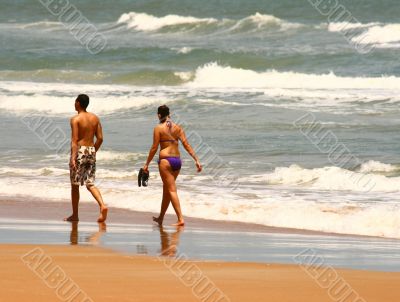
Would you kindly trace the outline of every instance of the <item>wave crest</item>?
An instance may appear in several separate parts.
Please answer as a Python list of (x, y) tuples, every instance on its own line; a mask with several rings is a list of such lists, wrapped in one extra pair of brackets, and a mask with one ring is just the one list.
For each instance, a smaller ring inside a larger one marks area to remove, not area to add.
[(30, 112), (35, 113), (39, 112), (54, 115), (70, 115), (74, 113), (73, 101), (76, 96), (83, 91), (90, 91), (91, 98), (89, 107), (91, 111), (97, 114), (112, 114), (116, 112), (123, 112), (128, 110), (144, 108), (172, 102), (172, 98), (163, 94), (158, 94), (144, 89), (143, 95), (139, 96), (137, 91), (132, 92), (132, 88), (128, 86), (108, 85), (64, 84), (66, 83), (40, 83), (18, 82), (0, 82), (0, 91), (5, 92), (0, 101), (0, 109), (18, 115), (25, 115)]
[(320, 190), (363, 192), (367, 191), (380, 192), (396, 192), (400, 191), (400, 177), (387, 177), (374, 172), (382, 172), (383, 169), (386, 172), (399, 169), (391, 165), (371, 161), (362, 165), (359, 171), (352, 171), (333, 166), (329, 166), (321, 168), (306, 169), (298, 165), (292, 165), (288, 167), (277, 167), (273, 172), (261, 175), (253, 176), (252, 180), (258, 182), (264, 182), (269, 185), (277, 185), (290, 186)]
[(204, 23), (207, 24), (214, 23), (218, 22), (217, 19), (211, 18), (197, 18), (189, 16), (169, 15), (162, 17), (157, 17), (149, 14), (143, 13), (130, 12), (122, 14), (116, 23), (126, 23), (128, 28), (132, 28), (141, 31), (153, 31), (158, 30), (165, 27), (177, 25), (198, 24)]
[(337, 76), (333, 73), (321, 74), (307, 74), (295, 72), (281, 72), (274, 70), (269, 70), (261, 72), (227, 66), (220, 66), (217, 62), (212, 62), (200, 67), (196, 71), (194, 80), (186, 85), (194, 87), (212, 87), (265, 88), (292, 88), (315, 89), (398, 89), (400, 86), (400, 78), (393, 76), (371, 77), (343, 77)]
[(331, 32), (340, 32), (350, 34), (351, 41), (358, 44), (365, 44), (372, 45), (379, 48), (389, 48), (391, 47), (395, 48), (400, 47), (400, 24), (395, 23), (389, 24), (385, 24), (376, 22), (366, 23), (358, 23), (338, 22), (336, 23), (330, 23), (328, 26), (328, 30)]
[[(304, 25), (296, 23), (292, 23), (281, 19), (271, 15), (261, 14), (257, 12), (253, 15), (237, 20), (230, 19), (198, 18), (191, 16), (168, 15), (160, 17), (144, 13), (130, 12), (121, 15), (117, 22), (119, 24), (126, 24), (127, 28), (146, 32), (164, 30), (168, 28), (172, 30), (176, 28), (176, 31), (199, 29), (202, 30), (217, 31), (222, 30), (222, 32), (228, 31), (232, 33), (239, 33), (257, 30), (274, 29), (281, 29), (285, 30), (294, 28), (303, 27)], [(209, 26), (213, 26), (210, 28), (206, 28)]]

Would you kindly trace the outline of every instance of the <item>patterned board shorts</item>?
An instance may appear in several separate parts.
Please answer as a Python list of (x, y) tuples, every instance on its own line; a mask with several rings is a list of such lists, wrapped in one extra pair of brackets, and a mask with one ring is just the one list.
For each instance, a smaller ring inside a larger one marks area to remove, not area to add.
[(77, 164), (75, 169), (70, 168), (70, 179), (72, 185), (81, 185), (92, 186), (94, 185), (96, 168), (96, 154), (95, 147), (91, 146), (79, 146), (76, 162)]

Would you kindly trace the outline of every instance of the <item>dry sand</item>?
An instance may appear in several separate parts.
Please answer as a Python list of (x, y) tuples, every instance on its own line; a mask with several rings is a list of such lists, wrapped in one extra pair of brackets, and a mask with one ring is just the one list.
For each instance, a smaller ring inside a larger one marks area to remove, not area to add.
[[(66, 298), (75, 292), (79, 294), (75, 299), (63, 299), (67, 301), (152, 301), (202, 301), (206, 302), (219, 301), (275, 301), (280, 302), (293, 301), (318, 302), (331, 301), (354, 302), (400, 302), (400, 273), (373, 272), (339, 269), (335, 271), (338, 275), (331, 279), (340, 280), (336, 287), (325, 281), (326, 288), (321, 288), (317, 282), (323, 282), (324, 276), (315, 281), (298, 265), (272, 265), (251, 263), (187, 262), (182, 259), (178, 262), (173, 258), (165, 257), (161, 259), (155, 257), (123, 255), (106, 249), (90, 246), (70, 246), (0, 245), (0, 301), (63, 301), (57, 297), (57, 293)], [(346, 299), (338, 300), (341, 294), (331, 295), (341, 285), (346, 286), (346, 291), (351, 295)], [(212, 289), (218, 289), (227, 296), (220, 296), (216, 291), (212, 297), (206, 298)], [(208, 285), (208, 288), (201, 290), (201, 285)], [(75, 283), (77, 287), (71, 287), (71, 291), (66, 290)], [(326, 278), (329, 271), (325, 271)], [(355, 297), (358, 292), (359, 298)]]

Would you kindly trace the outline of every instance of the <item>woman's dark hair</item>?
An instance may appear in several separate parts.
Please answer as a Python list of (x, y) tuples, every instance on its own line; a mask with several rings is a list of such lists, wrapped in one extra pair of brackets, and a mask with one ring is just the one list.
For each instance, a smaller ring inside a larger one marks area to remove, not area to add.
[(160, 116), (160, 120), (165, 119), (168, 115), (169, 117), (170, 112), (168, 107), (165, 105), (163, 105), (158, 107), (158, 113)]

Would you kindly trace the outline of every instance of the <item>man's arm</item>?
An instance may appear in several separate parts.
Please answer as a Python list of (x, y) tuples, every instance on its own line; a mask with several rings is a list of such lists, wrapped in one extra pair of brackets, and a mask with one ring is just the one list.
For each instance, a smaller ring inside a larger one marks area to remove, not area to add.
[(103, 135), (102, 126), (99, 120), (98, 124), (97, 129), (95, 133), (96, 139), (96, 141), (94, 145), (96, 152), (98, 151), (103, 142)]
[(160, 141), (160, 133), (158, 128), (157, 126), (154, 130), (153, 135), (153, 143), (150, 149), (146, 163), (143, 168), (146, 171), (148, 171), (148, 167), (153, 158), (156, 153), (157, 152)]
[(76, 166), (76, 161), (78, 150), (79, 131), (78, 120), (74, 117), (70, 119), (71, 131), (71, 153), (70, 164), (75, 170)]

